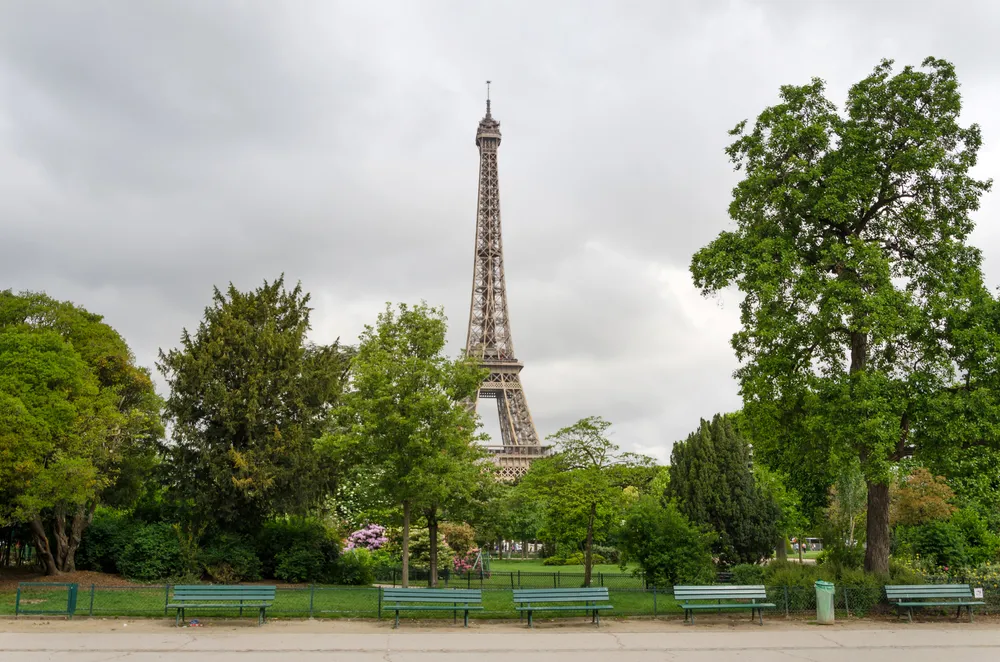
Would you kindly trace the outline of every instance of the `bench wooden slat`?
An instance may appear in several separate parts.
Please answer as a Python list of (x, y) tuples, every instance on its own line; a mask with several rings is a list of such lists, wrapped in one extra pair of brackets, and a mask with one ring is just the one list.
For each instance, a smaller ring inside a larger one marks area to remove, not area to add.
[[(584, 611), (592, 614), (592, 620), (599, 625), (599, 610), (613, 609), (611, 604), (594, 604), (598, 602), (606, 603), (610, 601), (607, 587), (581, 587), (579, 588), (531, 589), (516, 589), (512, 591), (516, 611), (528, 613), (528, 626), (533, 628), (533, 611)], [(585, 603), (571, 605), (566, 603)]]
[(258, 624), (262, 624), (266, 617), (266, 609), (272, 605), (276, 595), (276, 586), (258, 585), (178, 585), (173, 587), (173, 595), (165, 609), (176, 609), (176, 621), (178, 625), (188, 609), (241, 609), (258, 609)]
[(468, 627), (468, 612), (482, 610), (482, 591), (478, 589), (464, 589), (394, 588), (382, 590), (383, 608), (396, 612), (394, 627), (398, 627), (400, 611), (444, 611), (463, 612), (465, 627)]
[(984, 601), (974, 599), (972, 588), (967, 584), (941, 584), (937, 585), (888, 585), (884, 587), (886, 597), (897, 609), (899, 614), (904, 606), (907, 612), (908, 620), (912, 622), (912, 608), (931, 607), (958, 607), (958, 617), (963, 607), (968, 611), (970, 623), (973, 619), (972, 606), (985, 605)]
[[(680, 602), (685, 614), (685, 621), (694, 624), (694, 610), (750, 609), (752, 618), (755, 611), (761, 626), (763, 609), (773, 609), (777, 606), (773, 603), (757, 601), (767, 599), (766, 588), (762, 585), (744, 585), (692, 586), (675, 586), (673, 593), (675, 599)], [(747, 602), (724, 602), (722, 601), (745, 600)], [(716, 602), (691, 602), (708, 600)]]

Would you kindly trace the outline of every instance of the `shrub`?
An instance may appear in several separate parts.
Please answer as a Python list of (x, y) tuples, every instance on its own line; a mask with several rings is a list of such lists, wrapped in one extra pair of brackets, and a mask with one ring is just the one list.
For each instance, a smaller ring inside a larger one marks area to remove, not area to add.
[(990, 531), (987, 522), (974, 510), (970, 508), (965, 508), (956, 512), (951, 519), (951, 523), (955, 526), (962, 536), (968, 564), (977, 566), (983, 564), (997, 561), (1000, 554), (1000, 536)]
[(337, 564), (337, 583), (344, 585), (371, 585), (375, 579), (375, 564), (371, 553), (365, 547), (357, 547), (343, 553), (340, 557)]
[(650, 583), (661, 586), (691, 583), (709, 583), (714, 580), (715, 570), (710, 549), (715, 536), (696, 527), (670, 502), (663, 506), (656, 497), (644, 496), (634, 503), (628, 512), (620, 533), (621, 547), (623, 553), (622, 564), (633, 558), (638, 562)]
[(182, 557), (180, 543), (176, 532), (170, 525), (163, 523), (141, 525), (133, 529), (132, 539), (126, 544), (118, 561), (120, 571), (125, 577), (142, 581), (154, 581), (182, 575), (186, 570)]
[(608, 564), (619, 564), (621, 559), (621, 555), (618, 549), (614, 547), (605, 545), (594, 545), (592, 551), (596, 554), (598, 554), (604, 558)]
[(327, 576), (327, 567), (325, 555), (318, 549), (303, 547), (293, 547), (279, 553), (276, 558), (275, 578), (292, 583), (311, 582), (316, 582)]
[(226, 584), (237, 583), (244, 581), (255, 581), (261, 579), (261, 562), (249, 541), (240, 537), (224, 534), (211, 541), (202, 549), (199, 555), (199, 564), (213, 581)]
[(897, 531), (901, 541), (901, 546), (926, 563), (938, 567), (958, 567), (966, 565), (968, 558), (966, 553), (965, 542), (962, 532), (957, 526), (950, 521), (935, 521), (920, 526), (908, 527), (898, 527)]
[(335, 535), (317, 520), (304, 518), (288, 518), (271, 521), (265, 524), (257, 538), (257, 551), (261, 564), (261, 575), (293, 582), (309, 581), (314, 582), (330, 582), (335, 580), (336, 565), (339, 554), (339, 545)]
[(462, 522), (441, 522), (439, 525), (440, 530), (448, 546), (457, 555), (465, 557), (475, 546), (475, 531), (469, 524)]
[(85, 531), (75, 559), (78, 569), (110, 573), (120, 572), (119, 561), (136, 527), (135, 523), (127, 512), (102, 507), (97, 509), (91, 524)]
[[(410, 541), (411, 566), (419, 568), (429, 568), (430, 562), (430, 538), (428, 530), (424, 527), (415, 530), (411, 530)], [(437, 537), (438, 568), (452, 567), (454, 553), (446, 543), (440, 528)]]
[(733, 584), (742, 585), (759, 585), (765, 583), (766, 566), (751, 564), (738, 564), (731, 567), (732, 577)]
[(385, 545), (388, 541), (385, 528), (377, 524), (370, 524), (360, 529), (353, 532), (348, 536), (345, 546), (345, 550), (351, 550), (357, 548), (361, 548), (371, 551), (377, 550)]

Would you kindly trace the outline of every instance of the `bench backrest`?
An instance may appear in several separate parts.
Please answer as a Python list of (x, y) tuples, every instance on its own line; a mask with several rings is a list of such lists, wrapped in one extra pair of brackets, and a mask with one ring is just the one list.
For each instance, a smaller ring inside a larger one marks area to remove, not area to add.
[(946, 598), (973, 598), (973, 592), (968, 584), (944, 584), (940, 585), (885, 585), (886, 598), (891, 601), (900, 600)]
[(400, 603), (407, 602), (454, 603), (480, 603), (482, 591), (478, 589), (437, 589), (415, 588), (384, 588), (383, 593), (383, 601)]
[(744, 599), (751, 600), (768, 599), (764, 585), (710, 585), (708, 586), (675, 586), (673, 594), (676, 600), (721, 600)]
[(275, 599), (276, 589), (275, 585), (178, 585), (173, 587), (173, 600), (179, 602), (227, 600), (225, 601), (271, 601)]
[(570, 602), (587, 601), (609, 601), (609, 596), (607, 587), (592, 587), (588, 588), (565, 588), (543, 589), (513, 589), (513, 602), (518, 603)]

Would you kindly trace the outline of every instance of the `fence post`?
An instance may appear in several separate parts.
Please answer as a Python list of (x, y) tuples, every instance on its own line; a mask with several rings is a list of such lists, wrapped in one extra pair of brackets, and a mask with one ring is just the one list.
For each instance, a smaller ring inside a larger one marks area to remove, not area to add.
[(165, 584), (165, 592), (164, 613), (165, 617), (168, 613), (167, 605), (169, 604), (169, 594), (170, 584)]
[(471, 572), (466, 572), (467, 578), (467, 588), (471, 589)]
[(521, 572), (519, 568), (517, 572), (518, 582), (518, 588), (521, 588)]
[(604, 579), (603, 574), (604, 573), (600, 572), (598, 573), (599, 577), (600, 586), (603, 587), (604, 587)]
[(17, 588), (15, 604), (15, 618), (17, 618), (19, 614), (19, 607), (21, 592), (21, 588), (20, 583)]
[(789, 616), (789, 594), (788, 587), (786, 584), (784, 587), (784, 599), (785, 613), (787, 619)]
[(381, 619), (382, 607), (383, 594), (383, 590), (380, 586), (375, 590), (377, 590), (378, 599), (377, 616), (379, 620)]
[(95, 593), (95, 584), (92, 583), (91, 587), (89, 607), (88, 616), (91, 617), (93, 616), (94, 605)]
[(552, 575), (553, 583), (553, 587), (556, 588), (558, 586), (557, 581), (557, 576), (555, 572), (553, 572)]
[(848, 597), (848, 587), (844, 587), (844, 596), (845, 608), (846, 614), (849, 619), (850, 616), (850, 611)]
[(509, 575), (510, 580), (510, 584), (512, 591), (514, 588), (514, 575), (512, 571)]
[(314, 608), (315, 582), (310, 585), (309, 608), (309, 618), (311, 619), (313, 618)]
[(653, 589), (653, 613), (654, 617), (657, 616), (657, 596), (656, 587), (654, 584)]

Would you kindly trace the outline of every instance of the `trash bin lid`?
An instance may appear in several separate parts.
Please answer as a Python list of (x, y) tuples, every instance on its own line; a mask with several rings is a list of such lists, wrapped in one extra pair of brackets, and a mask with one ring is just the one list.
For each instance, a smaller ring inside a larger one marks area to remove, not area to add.
[(835, 583), (825, 581), (823, 580), (818, 580), (814, 583), (816, 587), (833, 587)]

